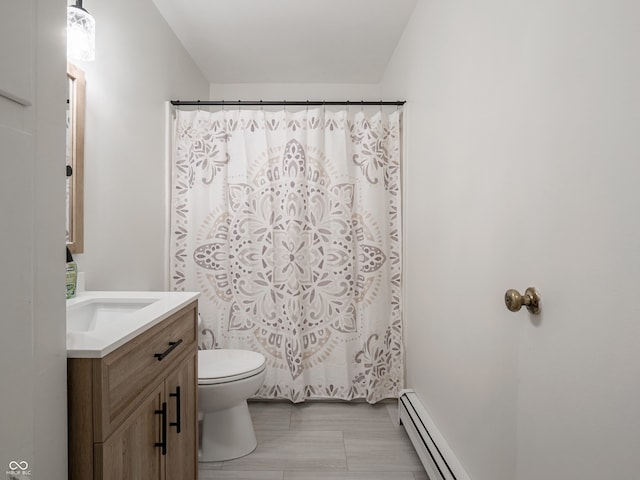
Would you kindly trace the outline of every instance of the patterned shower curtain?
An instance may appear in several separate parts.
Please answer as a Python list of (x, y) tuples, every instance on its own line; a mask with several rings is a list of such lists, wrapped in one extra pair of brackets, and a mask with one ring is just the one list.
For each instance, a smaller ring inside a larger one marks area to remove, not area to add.
[(267, 359), (267, 376), (256, 397), (288, 399), (297, 403), (309, 398), (364, 399), (371, 403), (397, 395), (403, 380), (401, 289), (401, 239), (400, 112), (367, 114), (312, 109), (296, 111), (231, 110), (215, 112), (178, 110), (174, 124), (172, 179), (171, 252), (171, 285), (174, 290), (201, 291), (200, 308), (203, 325), (200, 334), (200, 348), (240, 348), (261, 352)]

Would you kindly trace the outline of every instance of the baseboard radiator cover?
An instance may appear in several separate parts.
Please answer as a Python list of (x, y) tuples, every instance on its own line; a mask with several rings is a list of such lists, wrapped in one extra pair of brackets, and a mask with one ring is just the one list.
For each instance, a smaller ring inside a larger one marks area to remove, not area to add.
[(399, 421), (404, 427), (428, 475), (430, 480), (470, 480), (470, 478), (436, 427), (426, 409), (413, 390), (401, 390), (399, 397)]

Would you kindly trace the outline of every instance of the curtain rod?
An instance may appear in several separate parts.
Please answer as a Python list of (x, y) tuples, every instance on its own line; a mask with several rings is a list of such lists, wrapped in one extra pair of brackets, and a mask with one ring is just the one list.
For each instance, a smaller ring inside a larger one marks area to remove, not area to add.
[(170, 103), (175, 106), (266, 106), (333, 106), (337, 105), (356, 106), (386, 106), (390, 105), (397, 106), (403, 106), (407, 101), (315, 101), (261, 101), (244, 101), (240, 100), (234, 101), (199, 101), (201, 100), (191, 101), (171, 100)]

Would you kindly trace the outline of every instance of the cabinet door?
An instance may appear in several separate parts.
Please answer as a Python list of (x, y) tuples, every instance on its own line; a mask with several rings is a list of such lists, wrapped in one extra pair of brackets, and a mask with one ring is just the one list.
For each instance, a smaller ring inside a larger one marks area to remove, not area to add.
[(162, 480), (164, 476), (164, 460), (161, 447), (156, 445), (168, 439), (163, 439), (162, 416), (161, 412), (164, 400), (164, 384), (160, 384), (140, 405), (130, 417), (115, 431), (105, 443), (95, 445), (96, 480)]
[(166, 480), (197, 480), (197, 357), (195, 353), (187, 358), (168, 376), (165, 383), (166, 387), (165, 393), (168, 405), (169, 430), (167, 443), (166, 470)]

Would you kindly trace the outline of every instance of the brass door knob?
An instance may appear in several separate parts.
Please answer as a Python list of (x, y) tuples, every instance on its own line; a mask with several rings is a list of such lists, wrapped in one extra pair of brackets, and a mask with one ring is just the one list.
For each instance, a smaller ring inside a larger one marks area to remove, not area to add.
[(540, 301), (541, 299), (539, 294), (534, 287), (529, 287), (522, 296), (517, 290), (509, 289), (505, 294), (505, 304), (510, 311), (515, 312), (519, 311), (522, 306), (524, 305), (530, 313), (535, 314), (539, 313), (540, 309)]

